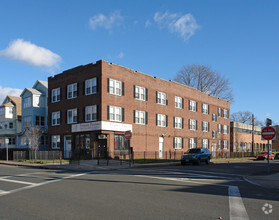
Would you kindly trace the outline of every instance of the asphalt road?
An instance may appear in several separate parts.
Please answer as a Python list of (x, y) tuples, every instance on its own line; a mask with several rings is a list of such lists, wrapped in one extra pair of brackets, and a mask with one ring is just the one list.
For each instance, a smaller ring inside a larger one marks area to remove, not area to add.
[[(225, 219), (279, 219), (279, 191), (262, 188), (244, 181), (242, 176), (255, 172), (265, 172), (265, 164), (261, 162), (244, 164), (216, 164), (196, 166), (168, 166), (126, 169), (111, 171), (98, 171), (82, 173), (55, 170), (33, 169), (9, 166), (0, 166), (0, 219), (217, 219), (221, 217)], [(267, 214), (262, 211), (265, 204), (265, 210)]]

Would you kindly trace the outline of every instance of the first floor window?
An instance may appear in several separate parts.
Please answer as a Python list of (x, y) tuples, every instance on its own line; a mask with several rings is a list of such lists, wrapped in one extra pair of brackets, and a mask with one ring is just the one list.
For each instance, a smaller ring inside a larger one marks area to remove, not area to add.
[(229, 141), (225, 140), (223, 142), (223, 149), (228, 149), (228, 142)]
[(122, 120), (122, 108), (120, 107), (113, 106), (109, 106), (109, 119), (110, 121), (114, 121), (121, 122)]
[(202, 142), (203, 140), (203, 145), (202, 143), (203, 148), (208, 148), (209, 144), (209, 140), (207, 139), (203, 139)]
[(144, 125), (146, 122), (146, 113), (143, 111), (135, 110), (135, 117), (134, 115), (135, 119), (135, 123), (137, 124), (141, 124)]
[(197, 138), (189, 138), (189, 149), (194, 148), (198, 147), (197, 146)]
[(182, 117), (174, 117), (174, 127), (177, 129), (182, 129), (183, 125), (183, 121)]
[(221, 140), (218, 140), (218, 149), (221, 149)]
[(21, 138), (21, 145), (23, 146), (28, 145), (28, 142), (26, 137), (24, 136), (22, 137)]
[(16, 143), (14, 142), (16, 142), (14, 137), (8, 138), (9, 140), (9, 144), (7, 145), (15, 145)]
[(77, 109), (71, 109), (67, 111), (67, 123), (70, 124), (77, 123)]
[(175, 137), (174, 140), (174, 148), (177, 149), (181, 149), (183, 148), (182, 144), (183, 145), (182, 141), (183, 143), (183, 139), (180, 137)]
[(91, 121), (96, 121), (97, 119), (97, 105), (92, 105), (94, 106), (87, 106), (85, 110), (85, 114), (86, 116), (85, 120), (86, 122)]
[(166, 120), (167, 116), (162, 114), (157, 114), (157, 126), (162, 127), (166, 127)]
[(60, 112), (53, 112), (52, 115), (52, 124), (53, 126), (58, 125), (60, 125)]
[(60, 147), (60, 135), (53, 135), (52, 138), (52, 149), (59, 149)]

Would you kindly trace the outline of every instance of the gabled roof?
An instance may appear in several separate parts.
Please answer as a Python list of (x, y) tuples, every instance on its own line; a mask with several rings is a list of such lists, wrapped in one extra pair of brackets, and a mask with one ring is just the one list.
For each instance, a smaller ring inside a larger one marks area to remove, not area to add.
[(40, 80), (37, 80), (33, 87), (33, 90), (37, 85), (38, 83), (42, 84), (45, 88), (48, 88), (48, 82)]
[(0, 106), (12, 106), (12, 105), (16, 107), (16, 113), (19, 117), (20, 116), (22, 115), (21, 106), (21, 97), (11, 96), (8, 95), (5, 99), (2, 105)]
[(35, 89), (31, 88), (25, 88), (21, 94), (20, 96), (22, 97), (25, 92), (28, 91), (32, 94), (42, 95), (40, 94), (43, 94), (39, 91)]

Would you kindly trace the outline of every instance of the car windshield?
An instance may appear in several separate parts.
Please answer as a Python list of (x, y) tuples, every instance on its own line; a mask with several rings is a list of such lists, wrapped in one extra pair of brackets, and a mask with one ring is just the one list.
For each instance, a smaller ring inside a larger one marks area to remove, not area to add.
[(190, 149), (185, 153), (199, 153), (200, 151), (200, 149)]

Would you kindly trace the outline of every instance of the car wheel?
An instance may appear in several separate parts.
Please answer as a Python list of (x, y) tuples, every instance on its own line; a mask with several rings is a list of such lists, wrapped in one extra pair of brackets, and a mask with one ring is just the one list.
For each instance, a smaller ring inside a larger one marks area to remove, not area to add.
[(206, 164), (209, 164), (210, 163), (210, 159), (208, 157), (205, 161)]
[(183, 166), (187, 163), (181, 161), (181, 165)]
[(197, 165), (200, 165), (201, 161), (201, 159), (199, 157), (196, 162)]

